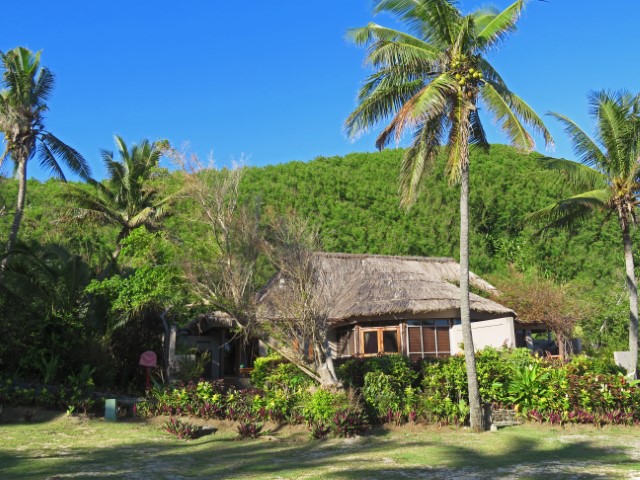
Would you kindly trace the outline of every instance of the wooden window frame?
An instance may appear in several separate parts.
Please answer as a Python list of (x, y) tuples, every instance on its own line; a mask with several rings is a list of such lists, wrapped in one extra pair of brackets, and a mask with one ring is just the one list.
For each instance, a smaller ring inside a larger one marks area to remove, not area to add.
[[(380, 355), (397, 354), (401, 354), (403, 350), (401, 331), (400, 325), (395, 326), (383, 327), (360, 327), (358, 334), (359, 345), (358, 350), (362, 350), (358, 354), (358, 356), (365, 357), (371, 357)], [(395, 331), (398, 343), (398, 348), (396, 352), (385, 352), (384, 348), (383, 331)], [(377, 334), (377, 342), (378, 348), (376, 353), (364, 353), (365, 346), (364, 337), (365, 332), (373, 332), (374, 330)]]
[[(422, 359), (427, 358), (451, 356), (451, 350), (450, 339), (449, 342), (449, 350), (441, 352), (439, 348), (439, 342), (437, 334), (438, 330), (446, 328), (450, 336), (452, 324), (453, 326), (453, 320), (439, 318), (437, 319), (429, 319), (421, 320), (419, 325), (407, 325), (407, 356), (412, 359), (412, 355), (419, 355)], [(433, 328), (435, 348), (435, 351), (425, 351), (424, 338), (424, 328)], [(411, 343), (410, 341), (411, 329), (415, 329), (419, 334), (421, 351), (411, 351)], [(448, 320), (448, 327), (435, 325), (431, 326), (424, 323), (431, 320)]]

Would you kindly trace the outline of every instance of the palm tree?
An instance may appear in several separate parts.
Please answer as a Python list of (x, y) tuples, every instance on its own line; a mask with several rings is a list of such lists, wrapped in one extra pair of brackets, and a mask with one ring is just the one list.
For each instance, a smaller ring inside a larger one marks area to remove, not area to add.
[(580, 164), (562, 160), (553, 160), (552, 167), (567, 172), (573, 184), (584, 192), (555, 203), (531, 215), (532, 220), (544, 220), (548, 222), (545, 229), (552, 227), (565, 227), (596, 211), (605, 211), (608, 217), (615, 216), (619, 224), (623, 241), (627, 283), (630, 300), (629, 325), (629, 345), (632, 369), (629, 373), (635, 373), (638, 361), (638, 300), (630, 226), (637, 224), (636, 209), (639, 202), (640, 182), (640, 95), (634, 96), (627, 92), (610, 93), (604, 90), (589, 94), (590, 113), (596, 122), (594, 140), (566, 116), (556, 113), (551, 113), (563, 126), (572, 143)]
[(74, 210), (76, 218), (89, 220), (119, 227), (115, 250), (112, 254), (112, 262), (116, 262), (122, 247), (122, 241), (135, 229), (144, 226), (150, 229), (157, 228), (157, 223), (166, 213), (166, 206), (172, 197), (159, 198), (159, 193), (151, 184), (163, 151), (145, 139), (138, 145), (134, 145), (129, 149), (121, 137), (114, 136), (120, 159), (114, 159), (113, 152), (102, 150), (102, 158), (109, 175), (108, 180), (103, 183), (88, 178), (88, 182), (93, 188), (93, 192), (71, 184), (65, 196), (77, 206)]
[(46, 130), (44, 126), (44, 114), (48, 109), (46, 102), (52, 91), (54, 84), (54, 77), (49, 69), (40, 66), (40, 52), (34, 53), (23, 47), (18, 47), (6, 53), (0, 52), (0, 60), (3, 71), (0, 84), (0, 131), (4, 136), (5, 149), (0, 158), (0, 168), (7, 158), (13, 161), (19, 184), (17, 204), (6, 250), (11, 250), (15, 244), (24, 210), (26, 193), (27, 165), (37, 152), (41, 166), (51, 171), (53, 175), (64, 180), (65, 176), (58, 162), (60, 159), (73, 172), (86, 179), (90, 174), (89, 168), (84, 158), (75, 150)]
[(477, 108), (480, 103), (492, 113), (513, 145), (526, 150), (534, 148), (534, 141), (522, 124), (528, 124), (534, 131), (543, 135), (546, 143), (551, 144), (552, 138), (541, 120), (527, 104), (510, 90), (484, 56), (516, 28), (516, 24), (526, 0), (517, 1), (501, 12), (485, 8), (464, 16), (451, 0), (378, 0), (374, 13), (386, 12), (396, 15), (408, 26), (408, 33), (371, 23), (365, 27), (351, 30), (349, 34), (356, 44), (368, 46), (366, 61), (374, 70), (360, 89), (358, 98), (359, 104), (346, 121), (346, 131), (352, 137), (385, 120), (392, 119), (376, 139), (376, 146), (381, 150), (394, 139), (398, 141), (408, 131), (413, 134), (412, 144), (404, 154), (400, 177), (401, 203), (408, 208), (415, 202), (423, 173), (432, 165), (442, 143), (446, 142), (448, 153), (447, 173), (452, 183), (460, 183), (460, 263), (461, 319), (469, 389), (470, 421), (473, 430), (482, 429), (482, 417), (470, 320), (468, 245), (469, 147), (489, 148)]

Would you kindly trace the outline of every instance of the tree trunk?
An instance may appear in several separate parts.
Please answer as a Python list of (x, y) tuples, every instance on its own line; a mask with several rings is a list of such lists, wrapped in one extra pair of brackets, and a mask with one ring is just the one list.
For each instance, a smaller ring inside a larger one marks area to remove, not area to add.
[(330, 347), (329, 342), (326, 338), (323, 343), (324, 349), (326, 356), (326, 366), (332, 377), (335, 382), (338, 382), (338, 379), (332, 357), (332, 353)]
[(326, 362), (316, 362), (312, 365), (303, 363), (300, 359), (300, 355), (290, 345), (286, 345), (272, 336), (262, 336), (261, 340), (267, 345), (288, 361), (295, 365), (306, 374), (324, 386), (335, 386), (339, 384), (333, 370), (333, 363), (329, 364)]
[(557, 346), (558, 346), (558, 355), (562, 361), (565, 361), (567, 356), (566, 349), (566, 337), (562, 331), (557, 331), (553, 333), (555, 333)]
[(122, 243), (125, 238), (132, 232), (128, 227), (123, 227), (119, 233), (116, 239), (116, 249), (112, 252), (111, 256), (112, 260), (112, 264), (114, 268), (117, 266), (117, 261), (119, 256), (122, 249)]
[(631, 361), (632, 369), (628, 371), (629, 375), (633, 373), (635, 379), (637, 370), (638, 358), (638, 302), (637, 283), (635, 275), (634, 263), (632, 247), (632, 242), (629, 230), (629, 226), (626, 222), (622, 227), (622, 232), (624, 248), (626, 273), (630, 304), (629, 321), (629, 348), (631, 356)]
[(15, 214), (10, 232), (7, 246), (7, 250), (10, 250), (14, 247), (23, 215), (26, 195), (27, 165), (26, 160), (18, 162), (18, 170), (17, 168), (19, 190), (18, 188), (18, 196)]
[(314, 351), (317, 359), (316, 364), (316, 372), (321, 379), (321, 384), (324, 386), (335, 386), (339, 383), (337, 377), (329, 350), (329, 344), (327, 340), (321, 344), (314, 341)]
[(469, 173), (468, 158), (461, 160), (461, 184), (460, 207), (460, 302), (461, 327), (463, 339), (469, 396), (470, 418), (470, 426), (473, 431), (479, 432), (484, 430), (482, 410), (479, 391), (479, 385), (477, 376), (475, 355), (470, 318), (469, 279)]

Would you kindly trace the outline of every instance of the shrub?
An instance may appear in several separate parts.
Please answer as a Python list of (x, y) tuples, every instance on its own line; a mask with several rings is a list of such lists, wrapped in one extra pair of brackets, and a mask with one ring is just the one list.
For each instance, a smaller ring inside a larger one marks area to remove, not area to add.
[(245, 389), (241, 390), (231, 389), (227, 391), (226, 402), (226, 418), (233, 420), (241, 419), (246, 417), (265, 416), (264, 408), (264, 392), (257, 389)]
[(508, 384), (509, 399), (512, 404), (519, 408), (521, 412), (525, 413), (529, 410), (538, 407), (545, 402), (546, 393), (549, 387), (549, 373), (536, 364), (531, 364), (527, 366), (519, 368), (513, 368), (512, 372), (512, 376)]
[(312, 438), (318, 440), (322, 440), (326, 438), (331, 431), (331, 426), (322, 422), (309, 423), (310, 434)]
[(380, 372), (394, 377), (398, 383), (403, 385), (402, 388), (413, 385), (419, 375), (412, 363), (407, 357), (397, 354), (393, 354), (359, 359), (350, 359), (343, 363), (338, 369), (337, 373), (339, 378), (345, 386), (356, 388), (363, 388), (366, 374), (370, 372)]
[(263, 428), (263, 424), (255, 421), (254, 419), (241, 420), (237, 428), (240, 438), (258, 438), (261, 434)]
[(265, 415), (275, 421), (287, 421), (295, 423), (301, 418), (301, 409), (308, 396), (308, 389), (315, 382), (293, 364), (286, 361), (276, 355), (259, 358), (254, 362), (254, 369), (251, 375), (252, 385), (263, 390), (263, 396), (260, 408), (264, 409)]
[(395, 378), (380, 371), (370, 371), (365, 376), (362, 392), (367, 410), (374, 419), (391, 421), (402, 415), (404, 408), (404, 391), (399, 383), (395, 381)]
[(270, 376), (279, 365), (285, 364), (288, 362), (277, 354), (272, 354), (268, 356), (255, 358), (254, 367), (250, 375), (252, 385), (257, 388), (264, 388), (269, 376)]
[(353, 409), (346, 409), (335, 413), (332, 420), (332, 429), (335, 435), (341, 438), (350, 437), (363, 434), (369, 429), (369, 424), (365, 413), (359, 410)]
[(319, 388), (312, 394), (306, 397), (302, 407), (302, 413), (304, 418), (309, 424), (318, 422), (322, 423), (329, 422), (333, 417), (337, 411), (349, 407), (350, 403), (349, 397), (345, 393), (339, 392), (332, 392), (325, 389)]
[(428, 421), (445, 421), (449, 423), (458, 423), (465, 420), (460, 418), (464, 410), (462, 404), (468, 396), (466, 381), (466, 372), (464, 362), (464, 357), (460, 356), (446, 358), (430, 359), (424, 362), (422, 368), (423, 377), (422, 386), (422, 393), (419, 397), (419, 414)]
[(586, 373), (597, 374), (610, 374), (614, 375), (621, 374), (626, 374), (626, 369), (615, 364), (612, 356), (602, 357), (589, 357), (585, 355), (575, 355), (567, 366), (569, 373), (575, 375), (581, 375)]
[(179, 439), (192, 439), (197, 437), (200, 429), (194, 425), (186, 421), (180, 420), (174, 417), (171, 417), (170, 420), (165, 423), (163, 429), (169, 433), (176, 436)]

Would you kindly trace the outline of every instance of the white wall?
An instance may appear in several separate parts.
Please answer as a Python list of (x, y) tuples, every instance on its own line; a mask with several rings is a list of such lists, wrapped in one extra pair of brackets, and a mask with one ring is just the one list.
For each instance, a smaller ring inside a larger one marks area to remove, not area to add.
[[(503, 318), (479, 321), (472, 321), (472, 333), (475, 350), (479, 350), (489, 346), (497, 348), (504, 346), (514, 349), (516, 344), (513, 317)], [(454, 325), (450, 330), (451, 356), (462, 352), (462, 336), (461, 325)]]

